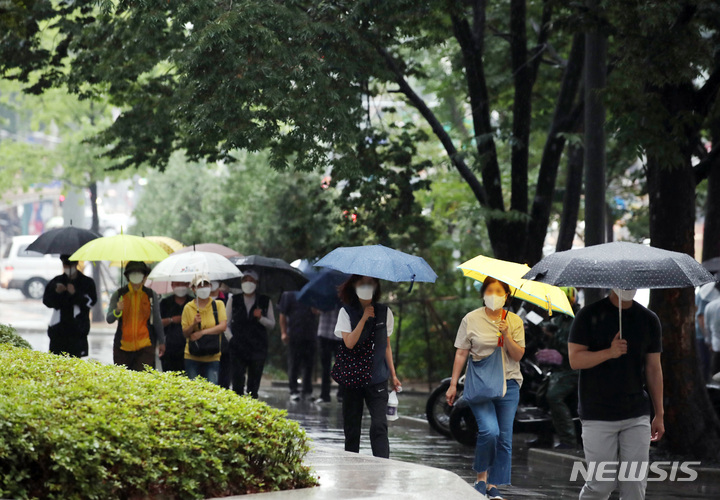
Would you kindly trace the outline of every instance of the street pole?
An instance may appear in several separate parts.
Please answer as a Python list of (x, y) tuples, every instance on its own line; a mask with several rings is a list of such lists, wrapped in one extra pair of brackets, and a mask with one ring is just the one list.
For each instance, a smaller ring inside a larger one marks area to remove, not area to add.
[[(605, 219), (606, 207), (605, 193), (606, 189), (605, 120), (605, 111), (601, 94), (606, 84), (607, 39), (600, 28), (599, 0), (587, 0), (588, 11), (596, 18), (593, 25), (586, 34), (585, 53), (585, 78), (584, 137), (585, 217), (585, 245), (590, 246), (605, 243), (606, 229)], [(601, 299), (603, 291), (599, 289), (585, 289), (585, 305)]]

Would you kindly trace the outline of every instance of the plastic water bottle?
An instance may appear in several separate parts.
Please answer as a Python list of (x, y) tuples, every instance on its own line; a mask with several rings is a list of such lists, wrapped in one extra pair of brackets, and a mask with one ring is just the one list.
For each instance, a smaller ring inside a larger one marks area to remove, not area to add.
[(388, 421), (394, 421), (398, 419), (398, 401), (397, 394), (393, 389), (389, 394), (386, 413)]

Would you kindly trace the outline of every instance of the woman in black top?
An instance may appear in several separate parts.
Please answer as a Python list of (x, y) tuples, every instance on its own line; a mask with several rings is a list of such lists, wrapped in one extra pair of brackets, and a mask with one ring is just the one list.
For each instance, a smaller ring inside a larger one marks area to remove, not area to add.
[(345, 305), (340, 311), (334, 335), (343, 339), (343, 345), (347, 350), (362, 349), (365, 342), (372, 342), (372, 363), (369, 373), (364, 374), (368, 379), (366, 385), (359, 387), (346, 386), (342, 406), (346, 451), (359, 452), (363, 404), (367, 405), (371, 418), (370, 437), (373, 456), (389, 458), (389, 445), (386, 412), (388, 397), (388, 379), (393, 390), (397, 390), (402, 386), (396, 375), (389, 338), (392, 333), (394, 322), (392, 311), (385, 305), (378, 302), (381, 292), (379, 280), (372, 277), (353, 275), (339, 289), (340, 298)]

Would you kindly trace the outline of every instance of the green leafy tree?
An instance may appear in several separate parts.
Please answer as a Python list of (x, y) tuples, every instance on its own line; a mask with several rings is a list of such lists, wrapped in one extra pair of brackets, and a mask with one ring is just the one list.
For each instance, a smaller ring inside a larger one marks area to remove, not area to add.
[[(636, 147), (644, 157), (649, 199), (649, 225), (652, 246), (695, 255), (696, 186), (705, 179), (711, 169), (717, 169), (715, 158), (720, 150), (715, 142), (709, 153), (704, 146), (717, 122), (720, 86), (720, 60), (718, 56), (718, 8), (715, 2), (699, 0), (689, 2), (657, 4), (649, 8), (646, 2), (631, 1), (607, 4), (602, 19), (614, 40), (610, 54), (615, 66), (610, 78), (607, 99), (620, 137)], [(694, 342), (693, 289), (653, 290), (650, 305), (660, 316), (663, 329), (663, 361), (666, 403), (665, 408), (666, 444), (671, 450), (703, 457), (716, 457), (720, 442), (720, 424), (711, 407), (698, 366)], [(686, 426), (691, 418), (694, 425)]]
[[(26, 4), (14, 4), (0, 49), (0, 71), (27, 84), (33, 93), (61, 84), (84, 97), (106, 95), (126, 109), (97, 139), (122, 166), (145, 164), (164, 168), (174, 150), (185, 149), (189, 159), (229, 160), (233, 149), (270, 150), (270, 164), (281, 169), (290, 160), (302, 169), (327, 165), (351, 171), (361, 167), (362, 144), (374, 119), (367, 98), (399, 94), (426, 123), (451, 164), (484, 209), (492, 248), (498, 257), (533, 261), (540, 259), (566, 133), (575, 129), (579, 118), (578, 93), (582, 62), (582, 38), (553, 20), (562, 18), (563, 9), (554, 3), (514, 0), (508, 3), (445, 1), (272, 2), (196, 0), (192, 2), (99, 2), (55, 2), (38, 0), (31, 11)], [(427, 73), (437, 72), (438, 58), (446, 69), (436, 96), (442, 105), (430, 105), (432, 96), (423, 93)], [(58, 33), (51, 44), (44, 44), (37, 27), (49, 25)], [(21, 28), (11, 20), (26, 15), (29, 27)], [(530, 170), (537, 164), (537, 181), (530, 180)]]

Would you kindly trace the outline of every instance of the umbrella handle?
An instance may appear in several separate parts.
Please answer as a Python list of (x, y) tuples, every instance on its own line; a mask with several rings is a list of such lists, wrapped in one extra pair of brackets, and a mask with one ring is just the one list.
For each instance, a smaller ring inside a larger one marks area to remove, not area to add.
[(623, 338), (622, 333), (622, 300), (619, 296), (618, 298), (618, 302), (619, 318), (619, 329), (620, 339), (622, 339)]
[(415, 280), (415, 274), (413, 274), (411, 279), (411, 283), (407, 293), (410, 294), (413, 288)]

